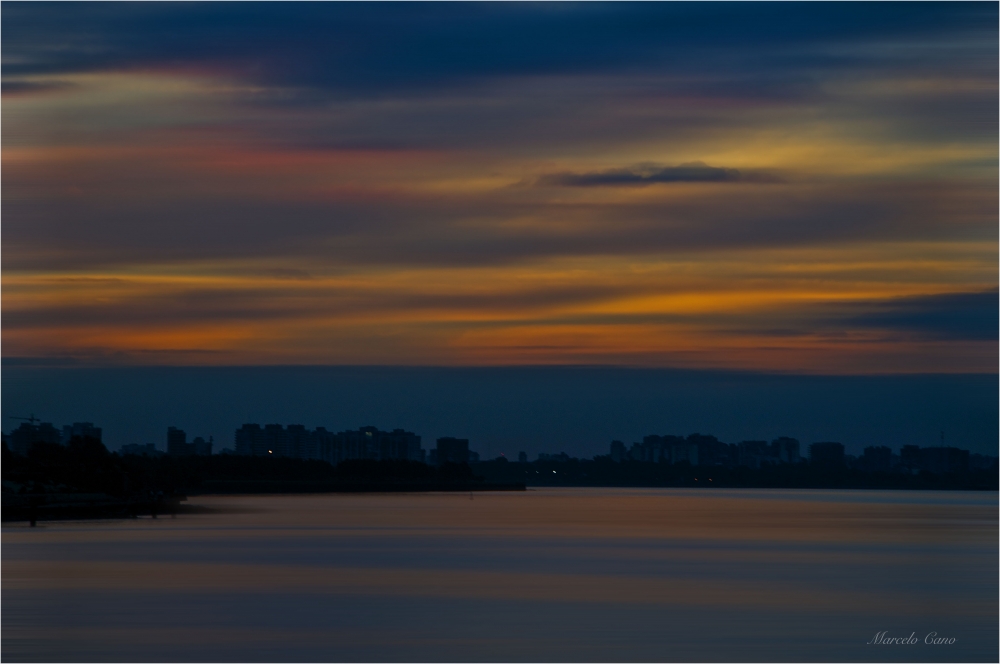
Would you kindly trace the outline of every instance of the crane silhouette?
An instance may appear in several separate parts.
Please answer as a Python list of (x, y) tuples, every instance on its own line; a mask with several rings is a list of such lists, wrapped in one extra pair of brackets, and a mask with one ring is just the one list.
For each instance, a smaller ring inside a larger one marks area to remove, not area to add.
[(36, 418), (33, 413), (29, 417), (25, 417), (11, 416), (11, 419), (23, 420), (27, 421), (32, 424), (36, 422), (41, 422), (41, 418)]

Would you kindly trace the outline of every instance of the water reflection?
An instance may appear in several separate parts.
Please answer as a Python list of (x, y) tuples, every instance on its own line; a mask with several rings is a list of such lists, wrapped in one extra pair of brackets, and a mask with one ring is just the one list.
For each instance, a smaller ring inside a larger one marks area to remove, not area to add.
[[(822, 661), (960, 661), (997, 659), (997, 494), (970, 493), (548, 489), (523, 493), (200, 497), (191, 501), (220, 511), (174, 519), (46, 524), (37, 529), (3, 528), (3, 658), (7, 660), (148, 661), (595, 661), (657, 660)], [(957, 638), (953, 645), (867, 645), (878, 632), (888, 630), (892, 637), (933, 632)]]

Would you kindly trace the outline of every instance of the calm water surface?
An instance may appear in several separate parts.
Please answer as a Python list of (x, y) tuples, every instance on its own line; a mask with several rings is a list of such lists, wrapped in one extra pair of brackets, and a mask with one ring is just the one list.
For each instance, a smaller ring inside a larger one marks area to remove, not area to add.
[[(189, 502), (219, 509), (211, 514), (125, 521), (43, 523), (40, 527), (4, 526), (2, 539), (2, 659), (14, 661), (998, 661), (998, 510), (996, 493), (699, 490), (541, 489), (524, 493), (196, 497)], [(916, 636), (916, 645), (869, 645), (882, 630), (892, 637)], [(956, 639), (950, 646), (923, 643), (929, 632)]]

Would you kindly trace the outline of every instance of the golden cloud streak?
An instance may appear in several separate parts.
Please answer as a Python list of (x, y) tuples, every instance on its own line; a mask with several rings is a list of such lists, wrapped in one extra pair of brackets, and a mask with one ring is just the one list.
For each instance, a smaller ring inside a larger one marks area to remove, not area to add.
[[(281, 263), (146, 266), (143, 272), (118, 271), (101, 274), (13, 273), (3, 278), (4, 340), (8, 356), (156, 353), (214, 353), (215, 361), (359, 363), (383, 363), (387, 357), (398, 363), (609, 363), (819, 370), (898, 370), (910, 360), (913, 371), (939, 370), (943, 363), (969, 370), (986, 367), (997, 351), (990, 345), (891, 338), (869, 330), (813, 331), (798, 322), (796, 331), (769, 332), (771, 326), (794, 325), (809, 310), (831, 305), (854, 306), (859, 302), (991, 288), (990, 259), (975, 242), (947, 248), (904, 245), (861, 249), (845, 247), (798, 251), (726, 252), (692, 261), (689, 257), (606, 258), (551, 260), (528, 265), (452, 268), (362, 267), (336, 275), (313, 274), (303, 279), (270, 276)], [(970, 264), (982, 260), (979, 283), (969, 284)], [(658, 322), (636, 322), (648, 316), (668, 316)], [(874, 261), (872, 256), (894, 254), (894, 260)]]
[[(477, 112), (504, 101), (505, 95), (433, 100), (377, 100), (282, 107), (244, 103), (262, 91), (212, 71), (158, 71), (35, 76), (25, 83), (59, 85), (44, 93), (5, 97), (4, 190), (7, 239), (3, 291), (5, 356), (160, 357), (166, 362), (483, 364), (577, 362), (736, 367), (812, 371), (996, 371), (996, 346), (972, 341), (939, 342), (853, 326), (848, 321), (857, 306), (905, 297), (980, 292), (997, 287), (996, 231), (986, 224), (995, 212), (996, 146), (992, 142), (885, 132), (885, 120), (836, 110), (875, 97), (980, 92), (981, 81), (911, 78), (878, 88), (869, 81), (830, 83), (825, 91), (840, 100), (818, 109), (770, 104), (734, 109), (689, 97), (638, 97), (633, 106), (594, 101), (593, 117), (655, 122), (643, 138), (584, 136), (561, 145), (517, 138), (467, 150), (444, 132), (419, 147), (336, 146), (354, 123), (379, 135), (366, 116), (384, 117), (387, 126)], [(639, 186), (560, 186), (539, 182), (551, 173), (600, 173), (647, 163), (674, 166), (694, 160), (719, 168), (781, 172), (781, 183), (672, 182)], [(82, 209), (79, 225), (100, 227), (86, 266), (60, 268), (77, 250), (60, 215), (71, 218)], [(555, 78), (500, 83), (544, 95), (551, 85), (581, 95), (580, 81)], [(679, 134), (666, 125), (695, 111), (710, 112), (718, 127)], [(202, 225), (210, 231), (216, 212), (197, 213), (213, 204), (226, 210), (211, 246), (199, 255)], [(818, 228), (845, 226), (842, 233), (795, 234), (804, 209)], [(130, 261), (131, 244), (113, 242), (129, 231), (148, 253)], [(258, 244), (227, 252), (246, 230), (259, 232)], [(245, 216), (262, 203), (273, 205), (250, 225)], [(407, 261), (409, 247), (424, 251), (423, 261)], [(331, 139), (328, 148), (302, 139), (315, 135)], [(155, 252), (163, 239), (177, 241), (161, 254)], [(869, 216), (844, 220), (859, 207)], [(825, 218), (825, 203), (842, 206)]]

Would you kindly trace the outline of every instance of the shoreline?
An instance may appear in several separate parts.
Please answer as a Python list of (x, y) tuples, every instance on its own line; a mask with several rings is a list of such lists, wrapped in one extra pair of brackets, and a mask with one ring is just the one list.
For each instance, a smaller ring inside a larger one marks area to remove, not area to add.
[[(164, 497), (158, 501), (116, 500), (109, 496), (82, 494), (5, 495), (0, 522), (7, 524), (64, 521), (174, 518), (179, 515), (224, 513), (229, 511), (186, 502), (204, 496), (268, 496), (360, 494), (522, 492), (545, 488), (701, 489), (771, 490), (778, 489), (830, 491), (860, 491), (875, 490), (893, 492), (913, 491), (995, 493), (997, 488), (973, 488), (959, 487), (937, 488), (818, 486), (796, 487), (709, 485), (680, 485), (564, 484), (487, 483), (439, 485), (407, 483), (385, 483), (330, 487), (317, 486), (313, 483), (300, 483), (296, 487), (284, 482), (235, 482), (214, 482), (215, 487)], [(247, 484), (257, 484), (256, 490), (248, 490)], [(15, 498), (18, 504), (10, 504), (10, 498)], [(261, 484), (271, 484), (263, 491)]]

